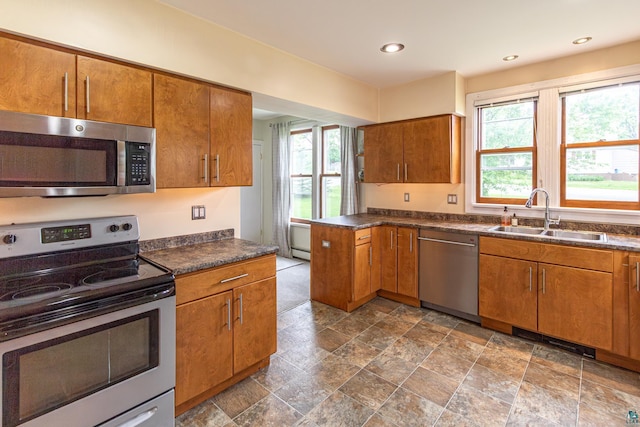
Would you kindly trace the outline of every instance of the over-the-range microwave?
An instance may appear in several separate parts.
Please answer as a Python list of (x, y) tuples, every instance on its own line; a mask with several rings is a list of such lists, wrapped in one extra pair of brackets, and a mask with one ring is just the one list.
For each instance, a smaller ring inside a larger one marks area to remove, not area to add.
[(111, 194), (146, 193), (155, 191), (155, 129), (144, 127), (5, 111), (0, 111), (0, 197), (40, 196), (45, 197), (106, 195)]

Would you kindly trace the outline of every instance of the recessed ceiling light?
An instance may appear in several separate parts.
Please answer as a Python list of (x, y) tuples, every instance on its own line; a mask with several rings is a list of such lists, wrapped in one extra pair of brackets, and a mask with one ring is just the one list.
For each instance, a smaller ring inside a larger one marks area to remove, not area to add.
[(387, 53), (393, 53), (398, 52), (404, 49), (404, 45), (400, 43), (390, 43), (383, 45), (380, 49), (382, 52)]
[(503, 57), (503, 61), (505, 61), (507, 62), (516, 60), (519, 56), (517, 55), (510, 55)]
[(578, 45), (586, 43), (593, 39), (591, 38), (593, 37), (581, 37), (583, 38), (579, 38), (575, 40), (574, 39), (572, 43)]

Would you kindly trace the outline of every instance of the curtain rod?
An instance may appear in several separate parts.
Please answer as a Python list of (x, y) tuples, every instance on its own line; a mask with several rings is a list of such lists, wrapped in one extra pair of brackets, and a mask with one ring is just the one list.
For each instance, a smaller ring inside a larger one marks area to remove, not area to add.
[[(317, 123), (318, 122), (313, 120), (307, 119), (300, 119), (298, 120), (294, 120), (287, 122), (287, 124), (292, 125), (300, 123), (307, 122)], [(277, 123), (270, 123), (269, 126), (270, 127)]]

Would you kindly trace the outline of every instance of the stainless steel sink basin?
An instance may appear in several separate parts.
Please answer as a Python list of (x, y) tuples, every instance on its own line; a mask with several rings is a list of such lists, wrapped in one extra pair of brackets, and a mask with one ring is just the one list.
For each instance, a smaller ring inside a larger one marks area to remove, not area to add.
[(607, 238), (606, 233), (594, 232), (571, 231), (567, 230), (544, 230), (543, 228), (527, 227), (495, 226), (490, 229), (490, 231), (498, 232), (502, 232), (510, 234), (531, 235), (536, 235), (542, 237), (550, 237), (560, 239), (589, 241), (596, 242), (607, 242)]
[(605, 242), (607, 241), (606, 235), (605, 233), (591, 232), (582, 232), (562, 230), (547, 230), (541, 234), (544, 235), (559, 238), (578, 240), (598, 241)]
[(544, 231), (543, 228), (525, 227), (520, 226), (516, 227), (506, 226), (496, 226), (492, 228), (491, 227), (490, 231), (503, 232), (513, 234), (541, 235)]

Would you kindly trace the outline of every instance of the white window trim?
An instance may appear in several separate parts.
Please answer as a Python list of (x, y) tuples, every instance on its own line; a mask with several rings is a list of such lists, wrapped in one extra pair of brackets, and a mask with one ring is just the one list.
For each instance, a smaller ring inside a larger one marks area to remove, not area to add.
[[(594, 222), (611, 222), (637, 225), (640, 212), (625, 210), (593, 209), (560, 207), (560, 132), (561, 114), (558, 101), (560, 93), (576, 87), (593, 87), (601, 85), (608, 80), (636, 77), (640, 76), (640, 64), (522, 85), (466, 94), (465, 155), (465, 212), (471, 214), (501, 215), (504, 204), (486, 204), (476, 203), (476, 162), (475, 157), (477, 141), (476, 105), (513, 99), (530, 97), (532, 93), (538, 93), (540, 103), (544, 102), (553, 107), (538, 112), (537, 136), (538, 140), (537, 176), (538, 180), (537, 186), (545, 188), (550, 194), (550, 209), (554, 218), (558, 216), (566, 220)], [(544, 199), (538, 197), (538, 205), (528, 209), (521, 205), (507, 205), (510, 212), (525, 217), (544, 218)], [(554, 144), (545, 143), (554, 140)]]

